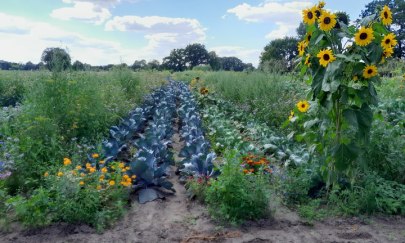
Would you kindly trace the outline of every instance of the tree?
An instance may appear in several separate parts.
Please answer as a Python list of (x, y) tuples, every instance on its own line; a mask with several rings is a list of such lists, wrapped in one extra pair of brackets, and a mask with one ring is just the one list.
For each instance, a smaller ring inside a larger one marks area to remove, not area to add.
[(210, 57), (204, 45), (197, 43), (193, 43), (195, 44), (188, 44), (184, 50), (187, 66), (191, 69), (196, 66), (203, 64), (208, 64)]
[(83, 63), (77, 60), (73, 63), (72, 68), (73, 70), (78, 71), (84, 71), (85, 69), (85, 68)]
[(187, 66), (186, 65), (185, 50), (183, 49), (173, 49), (168, 57), (165, 57), (163, 60), (162, 66), (166, 69), (174, 71), (183, 71), (185, 70)]
[(153, 60), (147, 63), (147, 69), (154, 70), (160, 70), (160, 62), (157, 60)]
[(261, 54), (260, 58), (260, 62), (262, 65), (265, 61), (274, 60), (278, 60), (286, 64), (288, 70), (291, 70), (293, 67), (293, 60), (297, 55), (298, 54), (297, 49), (298, 39), (294, 37), (285, 37), (282, 39), (278, 39), (272, 40), (269, 44), (265, 46), (264, 50)]
[(29, 61), (30, 62), (28, 62), (23, 66), (23, 70), (37, 70), (38, 68), (38, 66)]
[(209, 65), (211, 66), (212, 70), (217, 71), (221, 69), (221, 64), (220, 59), (214, 51), (212, 51), (208, 53), (209, 55)]
[(297, 29), (296, 30), (297, 36), (298, 34), (298, 39), (304, 39), (305, 36), (307, 31), (306, 30), (305, 24), (301, 21)]
[(223, 70), (228, 71), (243, 71), (245, 67), (245, 65), (239, 58), (235, 57), (220, 57), (221, 66)]
[(373, 0), (365, 6), (365, 10), (362, 10), (360, 17), (363, 18), (367, 16), (375, 13), (377, 8), (385, 5), (389, 6), (392, 12), (393, 18), (393, 23), (390, 27), (390, 31), (394, 32), (397, 38), (398, 44), (394, 52), (394, 56), (401, 58), (405, 58), (405, 0)]
[(59, 71), (65, 70), (70, 67), (71, 64), (71, 60), (70, 56), (64, 49), (60, 48), (46, 48), (43, 52), (41, 57), (41, 61), (43, 61), (48, 69), (50, 70)]
[(135, 60), (135, 61), (131, 67), (134, 71), (138, 71), (143, 69), (146, 68), (147, 65), (146, 60)]

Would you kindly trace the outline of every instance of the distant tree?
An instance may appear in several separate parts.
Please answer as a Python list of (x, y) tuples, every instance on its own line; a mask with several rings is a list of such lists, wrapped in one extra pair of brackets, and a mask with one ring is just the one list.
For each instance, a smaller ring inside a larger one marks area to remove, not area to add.
[(147, 64), (147, 69), (152, 70), (160, 70), (160, 62), (157, 60), (151, 60), (153, 61), (149, 61)]
[(265, 46), (264, 50), (261, 54), (260, 59), (260, 63), (264, 63), (265, 61), (274, 60), (283, 60), (286, 65), (288, 70), (291, 70), (293, 67), (293, 59), (297, 56), (298, 52), (297, 49), (298, 39), (294, 37), (283, 37), (285, 38), (272, 40), (269, 44)]
[(187, 66), (191, 69), (196, 66), (203, 64), (208, 64), (210, 57), (204, 45), (198, 43), (194, 43), (194, 44), (188, 44), (184, 50), (184, 53)]
[(187, 68), (186, 63), (185, 50), (183, 49), (173, 49), (168, 57), (165, 57), (163, 60), (162, 66), (166, 69), (174, 71), (183, 71)]
[(85, 69), (85, 68), (83, 63), (77, 60), (73, 63), (72, 68), (73, 70), (78, 71), (84, 71)]
[(390, 28), (391, 31), (394, 32), (397, 38), (398, 44), (394, 51), (394, 56), (401, 58), (405, 58), (405, 0), (373, 0), (365, 6), (365, 9), (361, 13), (360, 17), (363, 18), (370, 15), (375, 13), (377, 8), (385, 5), (389, 6), (392, 12), (393, 18), (393, 23)]
[(41, 61), (45, 63), (46, 67), (50, 70), (58, 71), (65, 70), (69, 68), (71, 64), (71, 60), (70, 56), (64, 49), (60, 48), (46, 48), (43, 52), (41, 57)]
[(38, 69), (38, 65), (36, 65), (29, 61), (30, 62), (28, 62), (24, 65), (23, 65), (22, 69), (25, 70), (36, 70)]
[(131, 67), (134, 71), (138, 71), (146, 68), (147, 64), (146, 60), (135, 60), (132, 66)]
[(243, 71), (245, 67), (245, 65), (239, 58), (235, 57), (220, 57), (221, 66), (223, 70), (228, 71)]
[(305, 36), (307, 31), (306, 32), (306, 27), (304, 23), (302, 22), (300, 22), (300, 23), (297, 29), (296, 28), (296, 32), (299, 40), (304, 39)]
[(11, 68), (11, 63), (6, 61), (0, 61), (0, 70), (10, 70)]
[(221, 69), (221, 64), (220, 59), (214, 51), (212, 51), (208, 53), (209, 55), (209, 65), (211, 66), (212, 70), (217, 71)]

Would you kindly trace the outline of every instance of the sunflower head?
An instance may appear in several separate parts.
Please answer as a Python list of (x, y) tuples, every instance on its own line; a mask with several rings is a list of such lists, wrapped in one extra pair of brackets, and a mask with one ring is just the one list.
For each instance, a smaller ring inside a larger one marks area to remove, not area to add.
[(381, 20), (384, 25), (388, 25), (392, 24), (392, 13), (389, 7), (385, 5), (380, 13), (380, 16)]
[(322, 11), (322, 13), (319, 18), (318, 23), (319, 21), (319, 28), (324, 31), (329, 31), (334, 28), (337, 22), (336, 17), (336, 15), (331, 13), (327, 11)]
[(385, 58), (391, 57), (394, 52), (393, 47), (388, 47), (390, 48), (384, 48), (383, 55), (384, 59)]
[(382, 46), (384, 50), (387, 49), (394, 47), (398, 44), (396, 38), (395, 34), (394, 33), (390, 33), (385, 36), (384, 37), (381, 43), (381, 47)]
[(307, 112), (310, 106), (311, 105), (307, 102), (309, 101), (303, 100), (302, 100), (298, 102), (296, 106), (297, 106), (298, 110), (301, 112)]
[(303, 56), (305, 51), (306, 45), (307, 47), (307, 42), (305, 40), (300, 42), (299, 41), (298, 46), (299, 56)]
[(365, 46), (371, 43), (374, 38), (373, 32), (372, 28), (367, 28), (363, 26), (359, 29), (359, 30), (355, 35), (355, 43), (360, 46)]
[(306, 55), (305, 63), (304, 64), (309, 67), (311, 66), (310, 57), (312, 56), (309, 54)]
[(305, 37), (305, 41), (309, 44), (310, 41), (312, 37), (312, 32), (308, 32)]
[(322, 50), (317, 54), (317, 56), (319, 59), (320, 65), (324, 66), (325, 67), (330, 63), (336, 60), (336, 59), (333, 54), (332, 50), (326, 49)]
[(371, 78), (377, 75), (378, 74), (378, 70), (376, 66), (374, 65), (366, 65), (366, 66), (363, 70), (363, 77), (367, 79)]
[(315, 13), (312, 8), (307, 8), (309, 9), (304, 9), (302, 12), (303, 16), (303, 20), (304, 22), (305, 23), (309, 25), (313, 25), (315, 23), (316, 17)]
[(317, 7), (321, 9), (325, 7), (324, 6), (327, 4), (323, 1), (319, 1)]

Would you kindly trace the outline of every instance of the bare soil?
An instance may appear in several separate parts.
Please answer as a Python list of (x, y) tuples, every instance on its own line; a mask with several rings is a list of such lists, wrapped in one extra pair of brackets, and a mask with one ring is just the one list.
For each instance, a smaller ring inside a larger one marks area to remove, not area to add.
[[(143, 204), (138, 203), (134, 194), (132, 203), (125, 217), (112, 228), (100, 234), (88, 226), (80, 225), (55, 224), (44, 229), (28, 230), (13, 228), (11, 233), (0, 233), (0, 242), (27, 243), (36, 242), (92, 242), (96, 243), (109, 242), (143, 242), (147, 243), (162, 242), (179, 242), (184, 243), (207, 242), (335, 242), (400, 242), (405, 243), (405, 217), (375, 217), (362, 220), (355, 218), (333, 218), (311, 224), (302, 219), (294, 212), (273, 201), (273, 205), (276, 209), (274, 215), (268, 219), (252, 222), (248, 222), (241, 226), (235, 227), (222, 226), (211, 219), (205, 207), (198, 203), (188, 200), (184, 186), (179, 183), (172, 167), (170, 178), (177, 193), (168, 196), (163, 200), (159, 200)], [(178, 132), (173, 136), (175, 159), (178, 160), (177, 154), (183, 146), (179, 139)]]

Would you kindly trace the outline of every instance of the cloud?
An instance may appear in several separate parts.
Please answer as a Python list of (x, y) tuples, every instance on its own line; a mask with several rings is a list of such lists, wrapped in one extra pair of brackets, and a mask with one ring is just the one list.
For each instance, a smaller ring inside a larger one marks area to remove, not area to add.
[(238, 46), (215, 46), (217, 47), (213, 47), (209, 48), (210, 51), (214, 51), (216, 52), (218, 56), (225, 57), (234, 56), (240, 59), (244, 62), (247, 63), (252, 63), (256, 68), (259, 62), (259, 58), (261, 51), (260, 49), (251, 49)]
[(103, 7), (113, 7), (120, 3), (122, 1), (120, 0), (61, 0), (65, 3), (70, 3), (68, 4), (75, 3), (85, 2), (88, 3), (93, 3), (95, 5)]
[(58, 19), (65, 20), (79, 20), (99, 25), (103, 23), (112, 16), (109, 10), (101, 5), (100, 6), (100, 2), (97, 4), (90, 2), (74, 1), (68, 0), (64, 0), (64, 2), (71, 3), (74, 5), (71, 7), (67, 7), (56, 9), (51, 12), (51, 17)]
[(148, 16), (144, 17), (136, 16), (117, 16), (110, 20), (105, 25), (105, 29), (109, 31), (136, 32), (145, 34), (145, 39), (148, 40), (148, 45), (144, 50), (149, 53), (162, 53), (169, 54), (171, 49), (184, 47), (188, 44), (198, 42), (203, 42), (206, 38), (205, 29), (198, 20), (194, 19), (180, 18), (172, 18), (157, 16)]
[(231, 14), (233, 14), (239, 19), (247, 22), (256, 23), (272, 23), (276, 25), (276, 29), (267, 34), (266, 37), (268, 39), (272, 39), (279, 38), (290, 35), (295, 35), (295, 30), (298, 26), (301, 20), (302, 9), (309, 7), (314, 4), (309, 1), (306, 0), (302, 1), (283, 2), (279, 1), (266, 1), (261, 4), (257, 6), (253, 6), (249, 4), (245, 3), (239, 5), (226, 11)]

